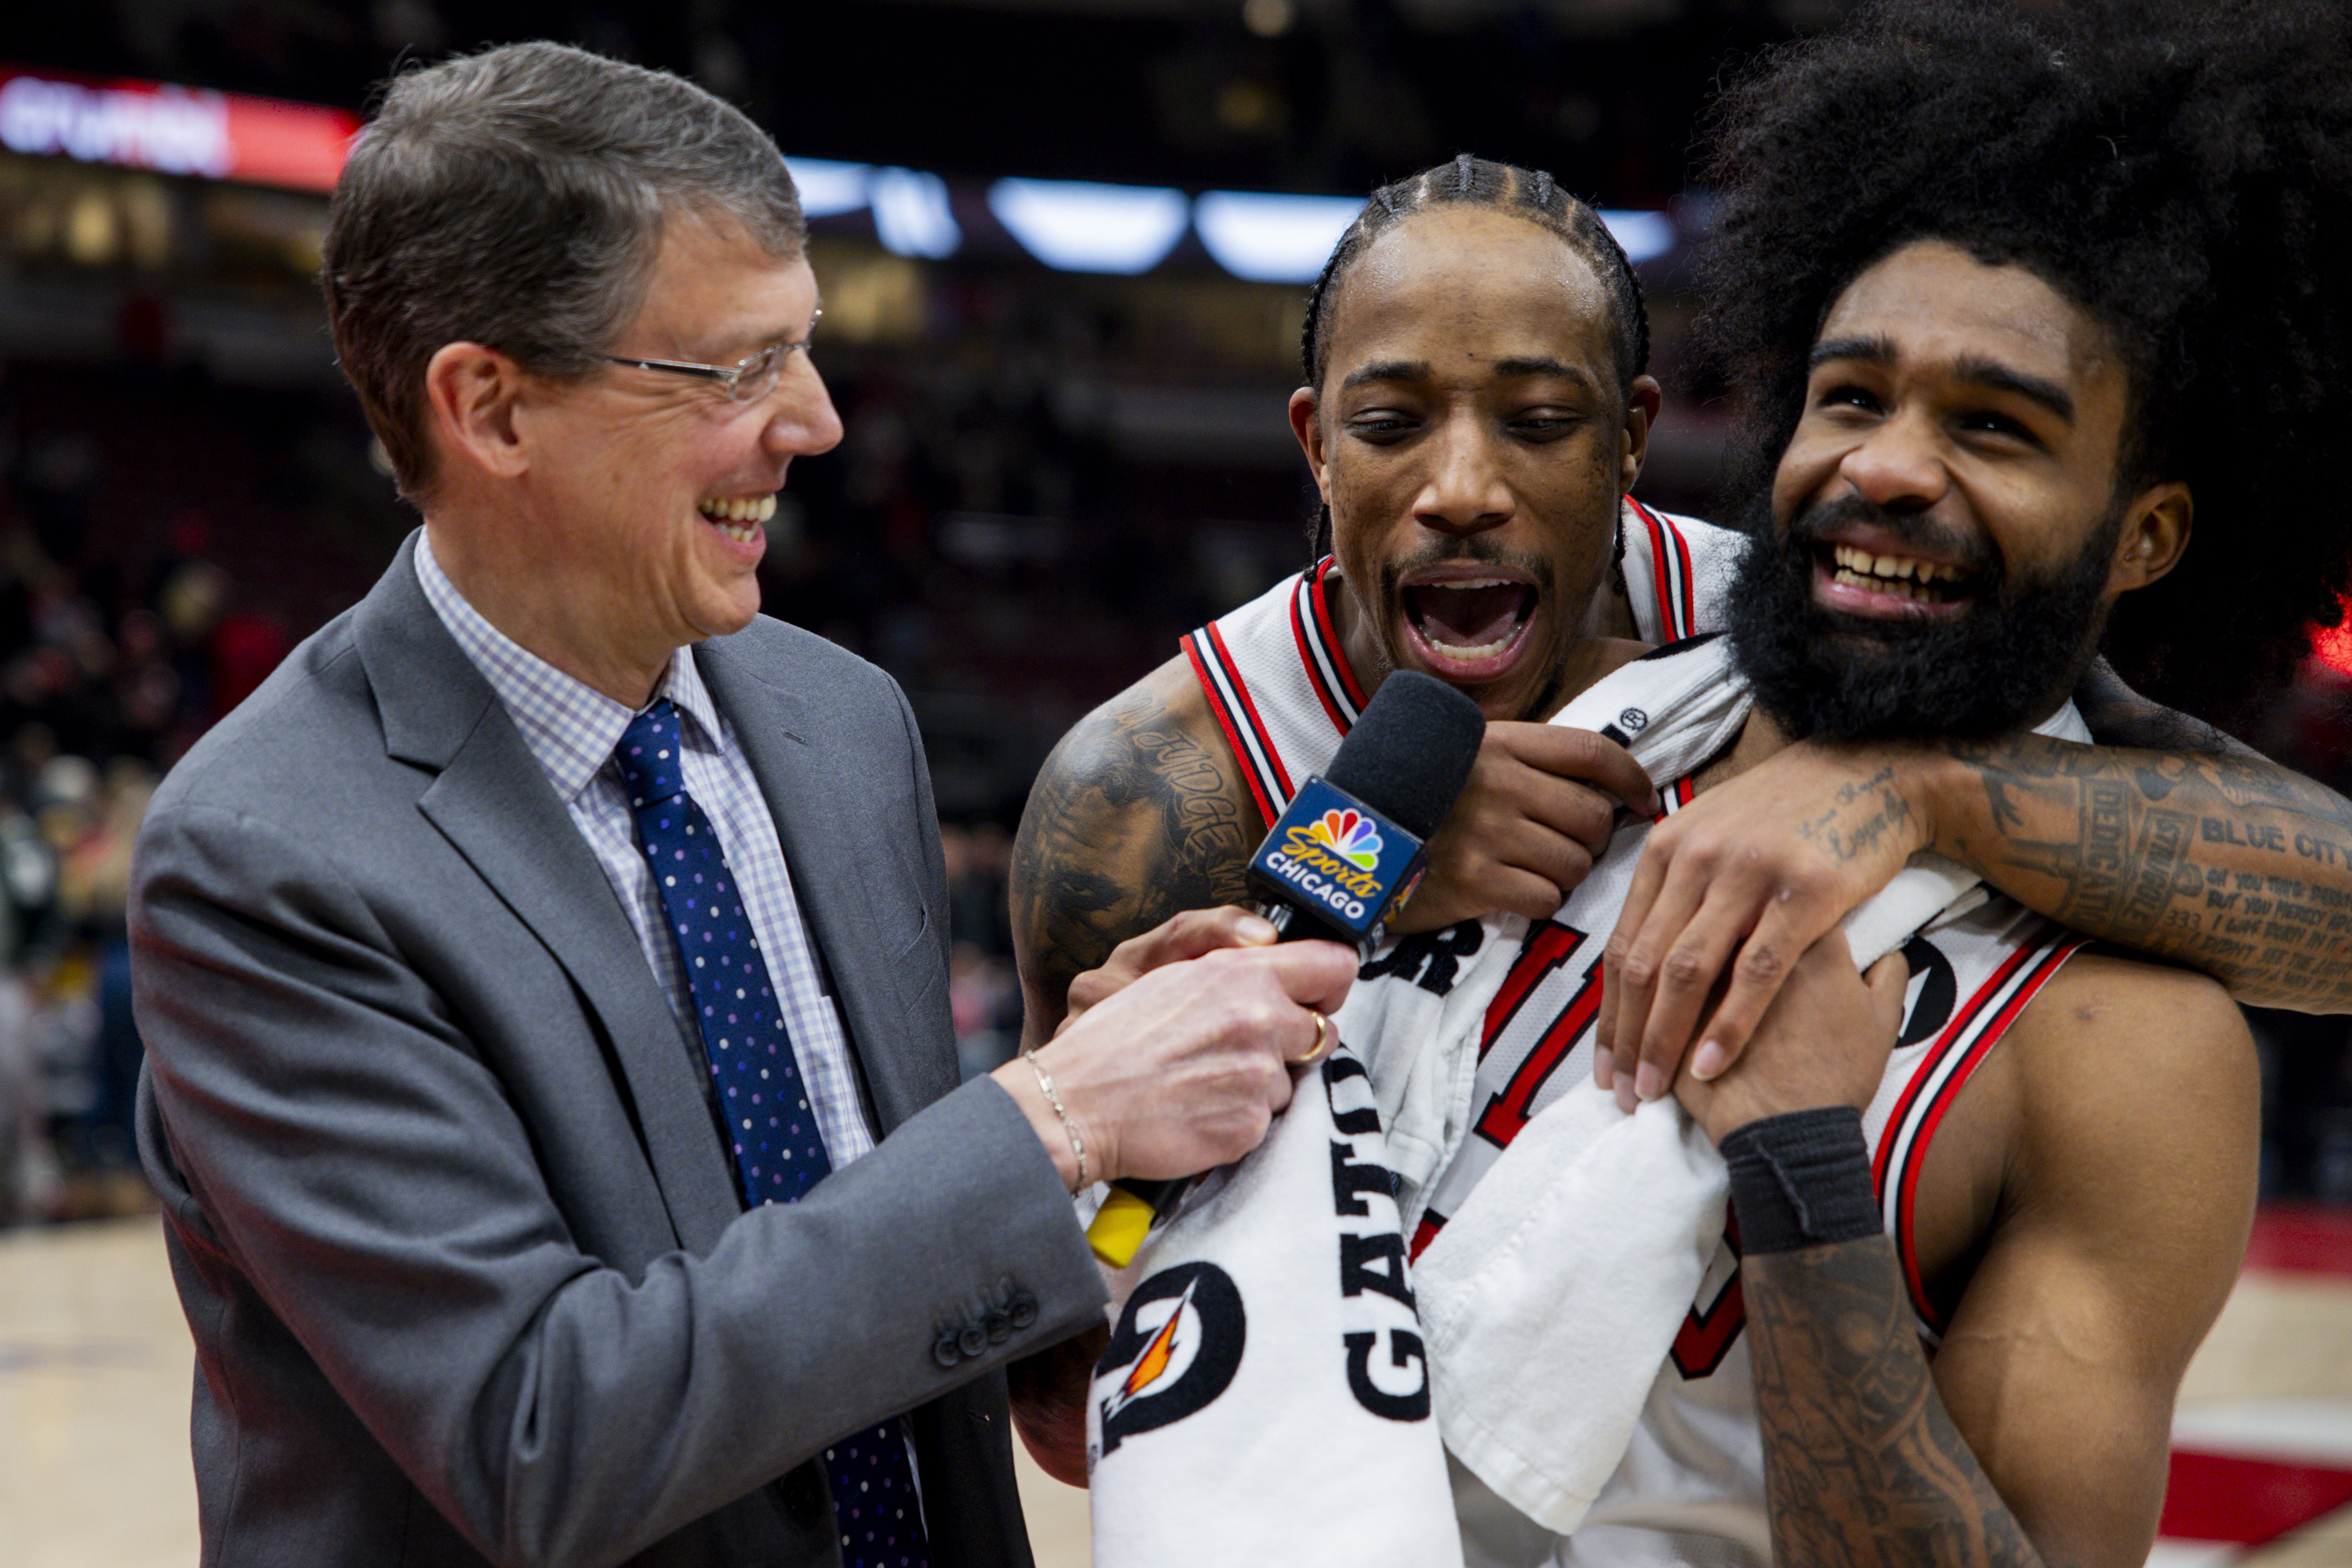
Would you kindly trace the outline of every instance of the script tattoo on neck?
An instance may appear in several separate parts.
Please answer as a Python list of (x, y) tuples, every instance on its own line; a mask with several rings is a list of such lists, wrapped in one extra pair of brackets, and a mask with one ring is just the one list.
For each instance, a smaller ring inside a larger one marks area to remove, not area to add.
[[(1974, 846), (1965, 858), (2021, 901), (2087, 934), (2187, 963), (2220, 978), (2244, 1003), (2336, 1010), (2352, 1004), (2352, 803), (2242, 748), (2213, 754), (2096, 749), (2026, 735), (1993, 742), (1949, 744), (1950, 754), (1977, 771), (1995, 839)], [(2176, 731), (2167, 740), (2198, 738)]]
[(1880, 1237), (1747, 1258), (1742, 1264), (1775, 1561), (1785, 1563), (1861, 1564), (1904, 1562), (2025, 1568), (2043, 1562), (1943, 1406), (1919, 1344), (1891, 1243)]
[(1194, 734), (1146, 689), (1090, 715), (1065, 738), (1039, 774), (1016, 838), (1012, 879), (1013, 916), (1025, 976), (1058, 1003), (1073, 976), (1101, 964), (1119, 942), (1151, 929), (1181, 910), (1246, 902), (1245, 866), (1255, 825), (1230, 758)]

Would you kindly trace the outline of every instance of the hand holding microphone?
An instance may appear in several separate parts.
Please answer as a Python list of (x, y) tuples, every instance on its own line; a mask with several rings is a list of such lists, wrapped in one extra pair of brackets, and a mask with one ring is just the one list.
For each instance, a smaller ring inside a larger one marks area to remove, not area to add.
[(1102, 988), (1032, 1060), (1015, 1058), (992, 1075), (1024, 1111), (1069, 1184), (1122, 1176), (1158, 1178), (1187, 1175), (1230, 1162), (1255, 1147), (1292, 1092), (1288, 1062), (1306, 1056), (1328, 1026), (1316, 1022), (1343, 1002), (1357, 966), (1352, 952), (1327, 942), (1274, 943), (1267, 923), (1244, 910), (1191, 911), (1122, 948), (1106, 972), (1125, 968), (1125, 984)]
[[(1307, 780), (1249, 861), (1248, 875), (1260, 913), (1283, 942), (1316, 937), (1346, 944), (1360, 961), (1376, 945), (1421, 879), (1425, 843), (1451, 809), (1477, 755), (1486, 722), (1473, 701), (1444, 683), (1419, 672), (1399, 671), (1387, 678), (1347, 736), (1325, 774)], [(1119, 1180), (1087, 1234), (1097, 1256), (1114, 1267), (1124, 1267), (1156, 1218), (1171, 1207), (1184, 1183)], [(1329, 1047), (1333, 1034), (1321, 1008), (1311, 1047), (1285, 1054), (1293, 1062), (1317, 1059)], [(1116, 983), (1120, 964), (1143, 962), (1149, 952), (1129, 952), (1129, 943), (1098, 973), (1097, 987)], [(1183, 941), (1174, 931), (1187, 916), (1137, 942)], [(1073, 1005), (1078, 1005), (1090, 977), (1082, 976), (1072, 987)], [(1180, 1173), (1186, 1177), (1222, 1161)]]

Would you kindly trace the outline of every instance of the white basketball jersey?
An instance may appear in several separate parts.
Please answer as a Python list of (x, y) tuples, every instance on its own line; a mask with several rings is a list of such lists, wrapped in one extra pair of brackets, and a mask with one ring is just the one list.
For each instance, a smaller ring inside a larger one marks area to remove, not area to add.
[[(1761, 1464), (1734, 1235), (1725, 1237), (1662, 1369), (1626, 1457), (1572, 1539), (1554, 1536), (1525, 1519), (1455, 1465), (1455, 1498), (1470, 1568), (1627, 1568), (1675, 1563), (1699, 1568), (1764, 1568), (1769, 1562)], [(1864, 1122), (1885, 1215), (1924, 1335), (1933, 1340), (1940, 1327), (1921, 1277), (1911, 1229), (1918, 1174), (1936, 1129), (1977, 1066), (2081, 939), (1998, 897), (1969, 913), (1928, 927), (1905, 948), (1912, 970), (1901, 1038)], [(1516, 1131), (1591, 1069), (1591, 1042), (1601, 992), (1601, 949), (1617, 918), (1645, 824), (1623, 828), (1603, 864), (1551, 920), (1533, 924), (1485, 1023), (1468, 1136), (1433, 1184), (1410, 1247), (1415, 1258)], [(1303, 779), (1326, 768), (1368, 698), (1341, 650), (1325, 593), (1329, 558), (1184, 638), (1182, 645), (1266, 822), (1276, 819)], [(1740, 537), (1727, 530), (1646, 508), (1624, 500), (1624, 582), (1642, 637), (1663, 644), (1717, 628)], [(1368, 965), (1363, 983), (1445, 987), (1486, 934), (1473, 921), (1405, 940)], [(1661, 784), (1662, 806), (1668, 815), (1693, 798), (1688, 778)]]

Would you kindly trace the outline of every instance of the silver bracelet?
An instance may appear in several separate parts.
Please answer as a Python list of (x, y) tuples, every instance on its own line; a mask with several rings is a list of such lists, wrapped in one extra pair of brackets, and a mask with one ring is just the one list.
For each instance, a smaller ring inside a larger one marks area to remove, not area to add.
[(1059, 1120), (1067, 1137), (1076, 1163), (1078, 1189), (1082, 1190), (1091, 1185), (1087, 1169), (1086, 1149), (1081, 1136), (1074, 1121), (1059, 1099), (1050, 1076), (1038, 1058), (1035, 1047), (1024, 1047), (1022, 1053), (1035, 1075), (1040, 1089)]

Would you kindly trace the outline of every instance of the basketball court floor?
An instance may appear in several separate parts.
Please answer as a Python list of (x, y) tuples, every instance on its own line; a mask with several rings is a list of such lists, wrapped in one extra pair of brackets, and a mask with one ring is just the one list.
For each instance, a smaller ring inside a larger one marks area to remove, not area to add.
[[(185, 1445), (190, 1372), (189, 1341), (170, 1284), (155, 1221), (135, 1219), (0, 1234), (0, 1563), (10, 1568), (188, 1568), (196, 1562), (193, 1492)], [(2176, 1423), (2172, 1484), (2154, 1568), (2352, 1568), (2352, 1214), (2275, 1207), (2262, 1215), (2239, 1287), (2189, 1374)], [(1024, 1482), (1040, 1568), (1087, 1568), (1085, 1495), (1025, 1469)]]

